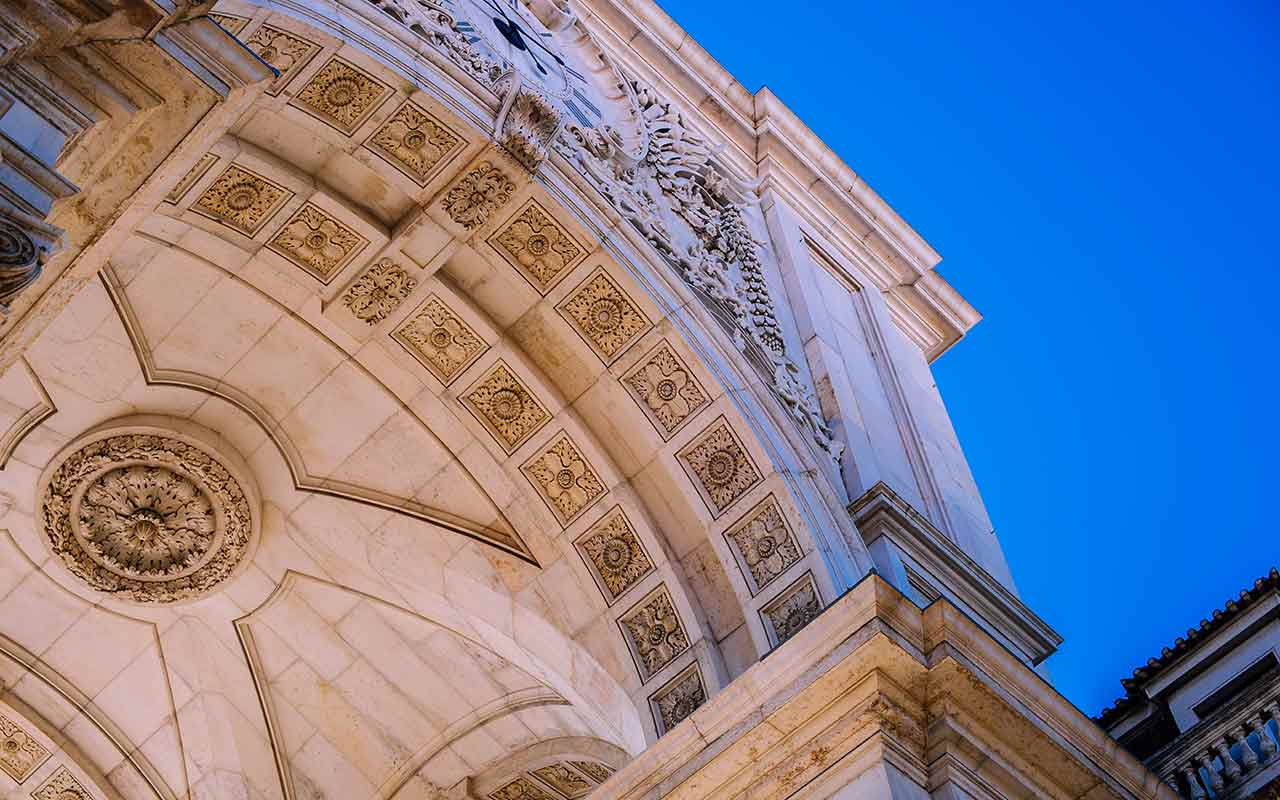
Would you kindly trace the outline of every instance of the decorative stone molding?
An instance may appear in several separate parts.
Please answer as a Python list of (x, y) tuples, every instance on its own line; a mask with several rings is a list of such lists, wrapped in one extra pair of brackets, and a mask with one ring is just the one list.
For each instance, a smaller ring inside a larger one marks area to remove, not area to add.
[(489, 244), (530, 282), (539, 293), (544, 295), (569, 273), (587, 253), (535, 200), (531, 200), (507, 224), (489, 238)]
[(248, 48), (281, 74), (265, 89), (268, 95), (277, 95), (284, 87), (320, 50), (320, 46), (279, 28), (264, 24), (255, 30), (244, 43)]
[(0, 769), (16, 782), (22, 783), (44, 764), (50, 755), (50, 751), (26, 731), (21, 725), (0, 713), (0, 744)]
[(596, 785), (563, 764), (556, 763), (532, 770), (531, 774), (555, 790), (562, 796), (571, 800), (579, 800), (587, 795)]
[(696, 661), (649, 698), (659, 736), (666, 733), (691, 715), (698, 708), (706, 702), (707, 694), (698, 664)]
[(730, 528), (725, 535), (731, 546), (740, 567), (754, 596), (800, 559), (802, 554), (775, 496), (770, 495)]
[(39, 517), (52, 550), (72, 574), (96, 591), (140, 603), (169, 603), (199, 597), (213, 591), (234, 574), (257, 539), (259, 509), (256, 490), (236, 458), (215, 448), (216, 435), (190, 424), (164, 418), (127, 418), (85, 435), (56, 456), (43, 475), (38, 499)]
[(356, 318), (372, 326), (382, 321), (395, 312), (417, 285), (418, 280), (388, 258), (383, 258), (367, 270), (343, 295), (342, 302)]
[(701, 434), (676, 455), (712, 511), (713, 517), (718, 517), (748, 491), (763, 479), (725, 417), (720, 417)]
[(607, 365), (650, 327), (650, 322), (637, 306), (601, 268), (574, 290), (556, 309), (578, 332)]
[(605, 489), (596, 474), (566, 433), (561, 432), (549, 447), (522, 467), (522, 471), (562, 524), (566, 526), (605, 493)]
[(270, 241), (269, 247), (323, 283), (328, 284), (339, 271), (365, 248), (368, 240), (320, 208), (306, 202)]
[(621, 381), (623, 385), (655, 427), (664, 440), (669, 440), (673, 434), (709, 403), (708, 397), (693, 373), (678, 356), (670, 343), (663, 341)]
[(490, 800), (557, 800), (547, 792), (539, 788), (531, 781), (523, 777), (519, 777), (489, 795)]
[(518, 162), (532, 173), (537, 171), (548, 154), (548, 148), (557, 136), (563, 121), (560, 107), (545, 95), (523, 84), (519, 73), (513, 70), (499, 79), (495, 90), (505, 98), (495, 122), (495, 136), (499, 144)]
[(165, 201), (172, 204), (177, 204), (182, 198), (208, 171), (220, 159), (215, 153), (205, 153), (200, 158), (174, 187), (165, 195)]
[(261, 226), (294, 195), (291, 191), (237, 164), (231, 164), (213, 183), (208, 186), (192, 206), (192, 210), (226, 225), (250, 237), (254, 236)]
[(207, 15), (224, 29), (233, 34), (238, 34), (246, 27), (250, 20), (240, 16), (221, 13), (211, 13)]
[(551, 420), (551, 415), (501, 359), (491, 370), (474, 384), (462, 397), (464, 403), (509, 455)]
[(620, 506), (614, 508), (575, 544), (592, 571), (594, 577), (610, 605), (645, 577), (653, 572), (655, 567)]
[(0, 214), (0, 309), (6, 309), (13, 300), (41, 276), (41, 257), (45, 250), (33, 235), (35, 231), (20, 223), (16, 215)]
[(95, 800), (94, 796), (65, 766), (61, 766), (31, 795), (34, 800)]
[(466, 142), (443, 122), (412, 102), (406, 101), (366, 140), (365, 147), (382, 157), (420, 186), (425, 186), (437, 172), (465, 147)]
[(785, 642), (806, 625), (813, 621), (822, 611), (821, 597), (810, 574), (806, 574), (803, 578), (784, 590), (779, 596), (760, 610), (774, 646)]
[(335, 57), (320, 68), (294, 97), (293, 104), (346, 135), (351, 135), (376, 109), (390, 92), (390, 88), (361, 70)]
[(469, 231), (477, 228), (484, 224), (492, 214), (509, 200), (516, 187), (515, 183), (497, 166), (488, 160), (478, 164), (450, 189), (442, 202), (443, 207), (453, 221)]
[(647, 681), (690, 648), (690, 641), (676, 611), (668, 590), (664, 584), (656, 589), (618, 620), (643, 681)]
[(613, 774), (614, 770), (606, 765), (597, 762), (585, 761), (569, 761), (571, 765), (590, 778), (598, 783), (603, 783)]
[(447, 385), (489, 348), (485, 341), (437, 296), (433, 294), (393, 333), (393, 338), (398, 342), (442, 383)]
[(509, 66), (480, 51), (475, 45), (476, 37), (474, 32), (459, 30), (445, 4), (440, 0), (368, 0), (371, 4), (429, 43), (486, 88), (492, 88), (497, 80), (508, 70)]

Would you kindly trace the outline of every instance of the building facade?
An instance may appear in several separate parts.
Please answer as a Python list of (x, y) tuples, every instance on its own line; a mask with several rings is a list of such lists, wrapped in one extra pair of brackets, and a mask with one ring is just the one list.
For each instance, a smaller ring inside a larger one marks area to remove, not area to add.
[(1280, 676), (1280, 575), (1275, 568), (1244, 590), (1138, 669), (1123, 684), (1126, 693), (1097, 719), (1128, 750), (1188, 799), (1273, 800), (1280, 795)]
[(35, 800), (215, 798), (574, 800), (581, 798), (1174, 798), (1174, 792), (1054, 691), (1037, 669), (1061, 640), (1019, 597), (929, 368), (980, 317), (934, 269), (940, 257), (769, 91), (747, 92), (650, 0), (291, 0), (174, 5), (165, 0), (5, 0), (0, 23), (0, 525), (0, 796)]

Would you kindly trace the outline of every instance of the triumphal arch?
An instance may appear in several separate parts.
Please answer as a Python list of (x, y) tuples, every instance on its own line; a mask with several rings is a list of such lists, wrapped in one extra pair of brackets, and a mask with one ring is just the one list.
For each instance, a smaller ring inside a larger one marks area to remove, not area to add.
[(975, 310), (933, 269), (940, 257), (769, 91), (747, 92), (650, 0), (234, 0), (3, 0), (0, 50), (0, 797), (42, 800), (463, 800), (578, 800), (582, 798), (1154, 798), (1174, 795), (1053, 690), (1039, 666), (1060, 641), (1020, 599), (933, 381), (929, 365), (979, 320)]

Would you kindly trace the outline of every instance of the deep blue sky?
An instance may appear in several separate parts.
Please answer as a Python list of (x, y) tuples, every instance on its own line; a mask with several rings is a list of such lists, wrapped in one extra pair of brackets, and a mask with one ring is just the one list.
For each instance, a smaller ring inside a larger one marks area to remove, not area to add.
[(987, 317), (934, 368), (1025, 600), (1067, 639), (1049, 664), (1058, 689), (1090, 715), (1120, 694), (1120, 679), (1280, 560), (1280, 527), (1268, 511), (1279, 490), (1276, 355), (1280, 348), (1280, 218), (1280, 8), (1268, 3), (1036, 4), (985, 5), (714, 0), (660, 0), (664, 8), (752, 91), (766, 84), (943, 254), (940, 271)]

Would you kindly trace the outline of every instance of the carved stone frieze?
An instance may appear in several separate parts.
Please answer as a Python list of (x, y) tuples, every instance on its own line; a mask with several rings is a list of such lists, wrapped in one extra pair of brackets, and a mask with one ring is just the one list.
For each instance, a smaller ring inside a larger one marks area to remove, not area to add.
[(559, 106), (543, 94), (523, 84), (518, 73), (513, 71), (504, 76), (498, 83), (498, 90), (505, 98), (496, 121), (496, 137), (499, 144), (530, 172), (536, 172), (548, 154), (548, 148), (557, 135), (562, 123), (562, 113)]
[(210, 13), (208, 16), (216, 22), (223, 28), (233, 34), (239, 34), (247, 25), (250, 20), (244, 17), (220, 13)]
[(603, 783), (613, 774), (614, 770), (606, 765), (597, 762), (587, 761), (569, 761), (571, 765), (590, 778), (598, 783)]
[(650, 324), (646, 316), (609, 276), (602, 268), (572, 292), (558, 307), (559, 312), (586, 340), (592, 348), (606, 363), (610, 362), (649, 328)]
[(92, 793), (64, 766), (60, 766), (31, 796), (35, 800), (97, 800)]
[(435, 173), (465, 146), (465, 141), (434, 116), (411, 102), (406, 101), (371, 135), (365, 146), (385, 159), (419, 185), (425, 185)]
[(585, 256), (585, 251), (540, 205), (531, 200), (512, 220), (489, 238), (489, 243), (500, 255), (525, 276), (540, 294), (546, 294)]
[(579, 800), (586, 795), (593, 789), (594, 785), (572, 769), (563, 764), (557, 763), (531, 770), (531, 774), (554, 789), (561, 795), (569, 800)]
[(807, 575), (801, 580), (784, 590), (782, 594), (763, 608), (761, 613), (767, 619), (773, 635), (775, 645), (785, 642), (806, 625), (813, 621), (822, 612), (822, 603), (811, 575)]
[(762, 480), (761, 476), (726, 419), (722, 417), (711, 424), (701, 435), (679, 452), (678, 456), (712, 510), (713, 516), (718, 516)]
[(369, 0), (370, 3), (428, 42), (485, 87), (492, 88), (497, 80), (508, 70), (507, 66), (490, 52), (477, 46), (479, 42), (474, 32), (460, 30), (443, 2), (439, 0)]
[(72, 573), (96, 590), (142, 603), (167, 603), (199, 596), (213, 590), (234, 573), (255, 537), (257, 508), (235, 474), (209, 449), (197, 445), (188, 437), (178, 438), (164, 434), (160, 428), (142, 427), (95, 435), (58, 455), (47, 470), (39, 500), (40, 518), (52, 550)]
[(669, 343), (664, 341), (649, 354), (634, 370), (622, 379), (622, 383), (637, 402), (663, 438), (668, 439), (700, 410), (708, 405), (709, 400), (690, 369), (683, 362)]
[(342, 297), (342, 301), (355, 317), (371, 325), (375, 325), (394, 313), (417, 285), (418, 281), (405, 270), (388, 258), (382, 258), (371, 267), (349, 287)]
[(436, 295), (430, 295), (419, 308), (394, 332), (393, 337), (439, 380), (447, 385), (488, 349), (488, 344)]
[(651, 697), (651, 704), (655, 712), (655, 722), (660, 735), (670, 730), (690, 716), (695, 710), (706, 702), (707, 697), (699, 666), (696, 662)]
[(251, 237), (260, 229), (264, 222), (292, 197), (293, 193), (275, 183), (236, 164), (232, 164), (211, 184), (203, 192), (192, 207), (195, 211), (225, 224)]
[(269, 242), (270, 248), (298, 266), (323, 283), (328, 284), (336, 274), (368, 244), (368, 240), (320, 208), (306, 202)]
[(165, 197), (166, 202), (177, 204), (196, 182), (198, 182), (219, 159), (218, 155), (211, 153), (205, 153), (200, 158)]
[(552, 419), (549, 413), (505, 363), (500, 361), (462, 396), (462, 401), (509, 454)]
[(282, 29), (265, 24), (254, 30), (245, 42), (245, 46), (280, 73), (266, 90), (269, 95), (277, 95), (288, 82), (320, 51), (320, 46)]
[(459, 182), (449, 189), (443, 201), (443, 207), (453, 221), (468, 230), (473, 230), (484, 224), (494, 212), (509, 200), (516, 187), (515, 183), (496, 165), (488, 161), (483, 161), (467, 172)]
[(548, 448), (522, 467), (522, 471), (562, 524), (567, 525), (604, 494), (605, 488), (596, 474), (566, 433), (561, 432)]
[(21, 725), (0, 713), (0, 769), (17, 783), (22, 783), (46, 761), (50, 754), (49, 750), (27, 732)]
[(618, 620), (636, 661), (642, 680), (646, 681), (690, 648), (690, 641), (676, 611), (670, 595), (665, 586), (661, 586)]
[(353, 66), (337, 58), (332, 58), (314, 74), (293, 99), (294, 104), (345, 134), (350, 135), (373, 113), (390, 91), (389, 87)]
[(616, 507), (598, 523), (577, 543), (577, 547), (591, 567), (594, 576), (611, 604), (642, 579), (654, 571), (654, 566), (621, 507)]
[(552, 795), (541, 789), (531, 781), (523, 777), (519, 777), (489, 795), (490, 800), (556, 800)]
[(753, 595), (757, 593), (799, 560), (802, 554), (776, 499), (771, 494), (726, 532), (726, 537), (732, 546)]

